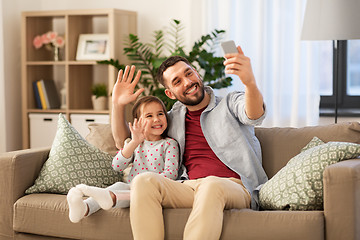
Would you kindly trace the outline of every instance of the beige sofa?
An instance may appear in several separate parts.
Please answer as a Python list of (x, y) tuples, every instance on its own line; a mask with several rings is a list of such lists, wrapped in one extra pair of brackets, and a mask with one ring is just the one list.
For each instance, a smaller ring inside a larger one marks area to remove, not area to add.
[[(25, 195), (24, 191), (32, 185), (49, 153), (49, 149), (31, 149), (0, 154), (0, 239), (132, 239), (129, 217), (129, 209), (115, 209), (108, 211), (100, 211), (76, 224), (70, 222), (68, 218), (68, 208), (65, 195), (51, 194), (35, 194)], [(360, 239), (360, 159), (351, 159), (327, 167), (324, 173), (324, 211), (255, 211), (247, 209), (241, 210), (224, 210), (224, 221), (221, 239), (325, 239), (332, 240), (347, 239)], [(263, 165), (270, 178), (287, 163), (289, 159), (299, 153), (301, 149), (315, 136), (326, 142), (331, 141), (340, 141), (360, 143), (360, 126), (358, 122), (333, 125), (301, 128), (256, 128), (256, 134), (262, 145)], [(182, 233), (191, 209), (164, 209), (165, 233), (166, 239), (182, 239)]]

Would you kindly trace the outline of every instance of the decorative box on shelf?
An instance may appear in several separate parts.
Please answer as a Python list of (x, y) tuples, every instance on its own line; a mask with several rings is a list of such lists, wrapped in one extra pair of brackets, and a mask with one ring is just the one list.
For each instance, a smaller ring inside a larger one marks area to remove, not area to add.
[(110, 123), (110, 119), (109, 115), (101, 114), (71, 114), (70, 116), (71, 124), (80, 134), (81, 136), (85, 138), (89, 133), (90, 132), (88, 126), (91, 123), (99, 123), (108, 124)]

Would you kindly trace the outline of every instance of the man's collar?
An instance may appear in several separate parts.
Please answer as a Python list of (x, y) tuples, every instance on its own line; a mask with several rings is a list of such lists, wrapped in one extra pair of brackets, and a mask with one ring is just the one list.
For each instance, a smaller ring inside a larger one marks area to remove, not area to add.
[(215, 107), (216, 105), (216, 98), (214, 92), (212, 88), (208, 86), (204, 86), (204, 89), (206, 93), (210, 96), (210, 100), (208, 105), (206, 109), (203, 111), (209, 111)]

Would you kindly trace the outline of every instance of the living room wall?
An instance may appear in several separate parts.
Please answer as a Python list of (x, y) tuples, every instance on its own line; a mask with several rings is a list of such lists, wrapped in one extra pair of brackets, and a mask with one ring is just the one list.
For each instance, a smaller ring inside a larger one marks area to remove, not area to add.
[(0, 152), (20, 149), (21, 147), (21, 93), (21, 65), (20, 34), (21, 12), (23, 11), (36, 10), (41, 3), (41, 0), (34, 0), (30, 1), (22, 0), (14, 0), (10, 1), (0, 1), (0, 11), (1, 15), (0, 26), (0, 105)]
[[(185, 45), (189, 48), (198, 37), (205, 33), (205, 26), (204, 14), (205, 9), (203, 5), (206, 0), (185, 0), (181, 1), (173, 0), (158, 0), (154, 1), (144, 0), (77, 0), (64, 0), (60, 1), (52, 0), (8, 0), (4, 1), (0, 1), (0, 152), (3, 152), (21, 149), (22, 145), (21, 98), (21, 70), (20, 66), (21, 54), (20, 44), (21, 14), (22, 11), (57, 10), (71, 9), (116, 8), (138, 12), (138, 34), (140, 38), (146, 42), (150, 40), (154, 30), (162, 29), (168, 26), (171, 19), (177, 19), (181, 20), (185, 27), (184, 33)], [(324, 124), (333, 123), (333, 118), (320, 118), (319, 124)], [(357, 116), (356, 118), (341, 118), (337, 121), (358, 121), (360, 120)]]
[(171, 19), (177, 19), (181, 20), (185, 27), (184, 32), (185, 45), (189, 48), (198, 37), (202, 35), (202, 14), (201, 5), (203, 0), (194, 1), (190, 0), (174, 1), (176, 0), (158, 0), (154, 1), (144, 0), (105, 0), (101, 1), (97, 0), (64, 0), (60, 1), (50, 0), (12, 0), (10, 1), (0, 1), (0, 11), (1, 15), (0, 20), (0, 152), (16, 150), (22, 148), (21, 97), (21, 70), (20, 66), (21, 58), (20, 40), (21, 30), (21, 11), (28, 11), (78, 9), (115, 8), (134, 11), (138, 12), (138, 34), (141, 39), (145, 41), (150, 41), (153, 31), (169, 26)]

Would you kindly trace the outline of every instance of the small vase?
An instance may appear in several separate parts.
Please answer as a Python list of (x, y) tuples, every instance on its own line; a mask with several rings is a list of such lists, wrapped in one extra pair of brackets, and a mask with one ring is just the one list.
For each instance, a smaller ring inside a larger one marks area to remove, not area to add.
[(54, 61), (59, 61), (59, 48), (58, 47), (54, 47)]
[(93, 109), (96, 110), (107, 110), (107, 97), (102, 96), (97, 98), (96, 97), (95, 95), (92, 95), (92, 99)]

